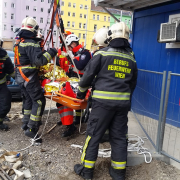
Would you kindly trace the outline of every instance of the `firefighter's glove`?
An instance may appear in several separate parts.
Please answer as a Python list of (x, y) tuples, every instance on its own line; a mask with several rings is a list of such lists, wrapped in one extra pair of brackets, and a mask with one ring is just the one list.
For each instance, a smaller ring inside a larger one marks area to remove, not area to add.
[(48, 51), (52, 58), (56, 56), (57, 55), (57, 51), (56, 48), (50, 48), (50, 50)]
[(87, 91), (83, 92), (82, 92), (78, 89), (77, 95), (76, 98), (79, 99), (85, 99), (85, 98)]
[(72, 51), (69, 51), (68, 53), (70, 57), (70, 58), (74, 59), (74, 55)]
[(62, 50), (61, 55), (66, 57), (67, 55), (68, 57), (68, 53), (67, 53), (63, 51)]

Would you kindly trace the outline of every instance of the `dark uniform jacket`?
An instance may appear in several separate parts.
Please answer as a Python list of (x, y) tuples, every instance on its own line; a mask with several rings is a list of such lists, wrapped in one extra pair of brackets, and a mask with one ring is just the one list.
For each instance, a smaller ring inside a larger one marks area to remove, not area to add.
[(105, 107), (115, 108), (115, 109), (123, 107), (130, 107), (130, 103), (131, 95), (134, 90), (136, 86), (137, 76), (137, 67), (133, 52), (130, 48), (114, 48), (110, 46), (102, 49), (95, 53), (89, 64), (87, 66), (84, 74), (79, 84), (79, 89), (81, 92), (86, 91), (91, 84), (95, 77), (94, 89), (92, 98), (100, 104)]
[(14, 71), (14, 66), (6, 51), (2, 48), (0, 46), (0, 85), (4, 83), (6, 83), (6, 76), (8, 75), (12, 75)]
[(18, 67), (22, 67), (22, 71), (26, 77), (30, 77), (29, 76), (38, 72), (38, 68), (41, 66), (45, 65), (53, 58), (51, 57), (55, 54), (51, 51), (53, 50), (46, 51), (48, 52), (44, 51), (42, 53), (42, 50), (40, 46), (40, 43), (37, 39), (37, 41), (34, 39), (24, 39), (24, 41), (19, 43), (18, 46), (19, 59), (20, 65), (18, 65), (16, 64), (17, 69), (16, 70), (16, 80), (19, 84), (20, 83), (24, 82), (24, 80), (19, 72), (19, 71)]

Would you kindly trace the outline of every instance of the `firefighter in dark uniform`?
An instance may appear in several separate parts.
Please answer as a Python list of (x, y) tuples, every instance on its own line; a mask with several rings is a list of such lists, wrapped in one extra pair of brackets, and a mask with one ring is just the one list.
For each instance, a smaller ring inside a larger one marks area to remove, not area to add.
[[(54, 47), (47, 51), (42, 51), (42, 48), (40, 46), (40, 39), (36, 37), (39, 29), (38, 23), (31, 17), (27, 17), (22, 21), (22, 25), (21, 30), (17, 35), (19, 39), (15, 46), (15, 55), (16, 77), (16, 81), (20, 86), (23, 93), (24, 99), (23, 105), (24, 109), (24, 113), (22, 129), (25, 130), (25, 135), (31, 138), (34, 138), (38, 131), (41, 124), (41, 120), (45, 106), (45, 98), (39, 81), (38, 74), (38, 67), (45, 65), (57, 54), (57, 51)], [(41, 139), (38, 141), (41, 142)]]
[[(86, 49), (83, 48), (81, 44), (79, 44), (79, 39), (76, 35), (72, 34), (71, 34), (66, 37), (66, 40), (65, 40), (69, 50), (70, 50), (70, 54), (68, 54), (65, 52), (63, 52), (63, 55), (66, 56), (71, 56), (76, 66), (77, 70), (76, 70), (74, 66), (72, 65), (67, 74), (70, 77), (78, 77), (77, 73), (82, 77), (84, 73), (84, 70), (86, 66), (91, 58), (91, 56), (90, 52)], [(76, 110), (76, 116), (74, 124), (73, 121), (73, 109), (57, 104), (57, 108), (59, 109), (59, 113), (62, 120), (63, 117), (63, 121), (62, 124), (67, 126), (67, 130), (61, 135), (64, 137), (66, 137), (71, 135), (75, 132), (76, 128), (75, 125), (80, 124), (81, 110)], [(65, 116), (65, 118), (63, 114), (67, 115)], [(78, 70), (78, 72), (76, 71)]]
[(14, 74), (14, 67), (11, 60), (8, 55), (6, 51), (2, 48), (3, 42), (4, 41), (0, 39), (0, 130), (5, 130), (7, 131), (9, 129), (7, 125), (2, 123), (4, 121), (7, 114), (10, 110), (11, 106), (11, 94), (8, 88), (7, 89), (6, 80), (6, 76), (8, 75), (13, 76)]
[(127, 115), (130, 108), (131, 96), (135, 88), (137, 79), (137, 67), (133, 52), (128, 43), (129, 35), (129, 29), (124, 22), (113, 24), (108, 32), (108, 39), (109, 43), (108, 47), (102, 49), (95, 54), (86, 68), (86, 70), (79, 84), (79, 90), (77, 94), (77, 98), (84, 99), (87, 90), (96, 75), (96, 80), (92, 97), (93, 98), (92, 109), (88, 122), (87, 131), (87, 135), (81, 158), (81, 164), (77, 164), (73, 167), (76, 173), (86, 179), (93, 179), (93, 172), (98, 153), (99, 143), (107, 128), (109, 128), (110, 142), (112, 150), (111, 157), (111, 161), (110, 174), (113, 180), (124, 180), (125, 178), (127, 155), (127, 138), (128, 126), (127, 128), (128, 119)]

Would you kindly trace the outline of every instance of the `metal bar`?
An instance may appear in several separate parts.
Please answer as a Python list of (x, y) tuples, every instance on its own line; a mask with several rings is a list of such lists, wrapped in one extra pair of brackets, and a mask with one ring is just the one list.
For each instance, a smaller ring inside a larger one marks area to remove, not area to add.
[(165, 128), (166, 120), (167, 110), (168, 104), (169, 94), (171, 79), (171, 71), (168, 72), (167, 84), (166, 88), (165, 103), (164, 101), (165, 106), (164, 104), (163, 117), (161, 127), (160, 141), (159, 144), (160, 142), (159, 147), (159, 151), (162, 151), (163, 145), (164, 136)]
[(109, 14), (110, 14), (110, 16), (116, 20), (118, 22), (120, 22), (120, 20), (115, 17), (111, 12), (104, 7), (102, 6), (103, 9)]
[(141, 71), (148, 72), (158, 74), (162, 74), (163, 76), (163, 72), (150, 71), (150, 70), (139, 69), (137, 69)]
[(180, 160), (177, 159), (163, 151), (160, 152), (160, 153), (170, 158), (179, 163), (180, 163)]
[(156, 146), (150, 137), (147, 133), (143, 126), (141, 124), (136, 115), (133, 111), (134, 110), (131, 110), (133, 113), (136, 119), (144, 132), (148, 138), (148, 139), (151, 143), (156, 150)]
[(166, 76), (167, 72), (165, 70), (163, 73), (162, 87), (161, 90), (161, 98), (160, 103), (159, 118), (158, 125), (157, 138), (156, 145), (156, 149), (159, 154), (160, 151), (159, 150), (160, 146), (159, 148), (160, 137), (161, 127), (162, 119), (163, 109), (164, 101), (165, 87)]
[(180, 74), (176, 73), (171, 73), (171, 75), (178, 76), (180, 76)]

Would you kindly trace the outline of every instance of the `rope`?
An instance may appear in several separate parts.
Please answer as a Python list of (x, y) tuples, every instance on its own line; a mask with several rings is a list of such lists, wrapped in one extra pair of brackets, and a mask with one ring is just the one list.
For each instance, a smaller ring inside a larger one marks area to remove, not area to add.
[[(147, 136), (142, 138), (137, 135), (132, 134), (128, 134), (128, 137), (131, 136), (136, 136), (133, 138), (128, 138), (128, 143), (127, 151), (130, 152), (137, 152), (137, 154), (142, 155), (143, 153), (145, 160), (146, 163), (151, 163), (152, 159), (152, 155), (151, 154), (147, 148), (143, 147), (144, 143), (144, 140), (148, 140)], [(108, 149), (99, 149), (98, 152), (98, 157), (101, 157), (106, 158), (111, 157), (111, 150), (110, 148)], [(80, 152), (82, 153), (83, 146), (72, 144), (71, 147), (79, 148), (81, 149)], [(135, 141), (135, 143), (131, 143), (131, 141)], [(148, 155), (149, 157), (149, 162), (147, 159)]]
[(82, 119), (82, 114), (83, 110), (81, 108), (81, 114), (80, 121), (79, 130), (79, 134), (85, 135), (84, 134), (87, 132), (85, 131), (81, 133), (81, 129), (82, 121), (81, 123)]

